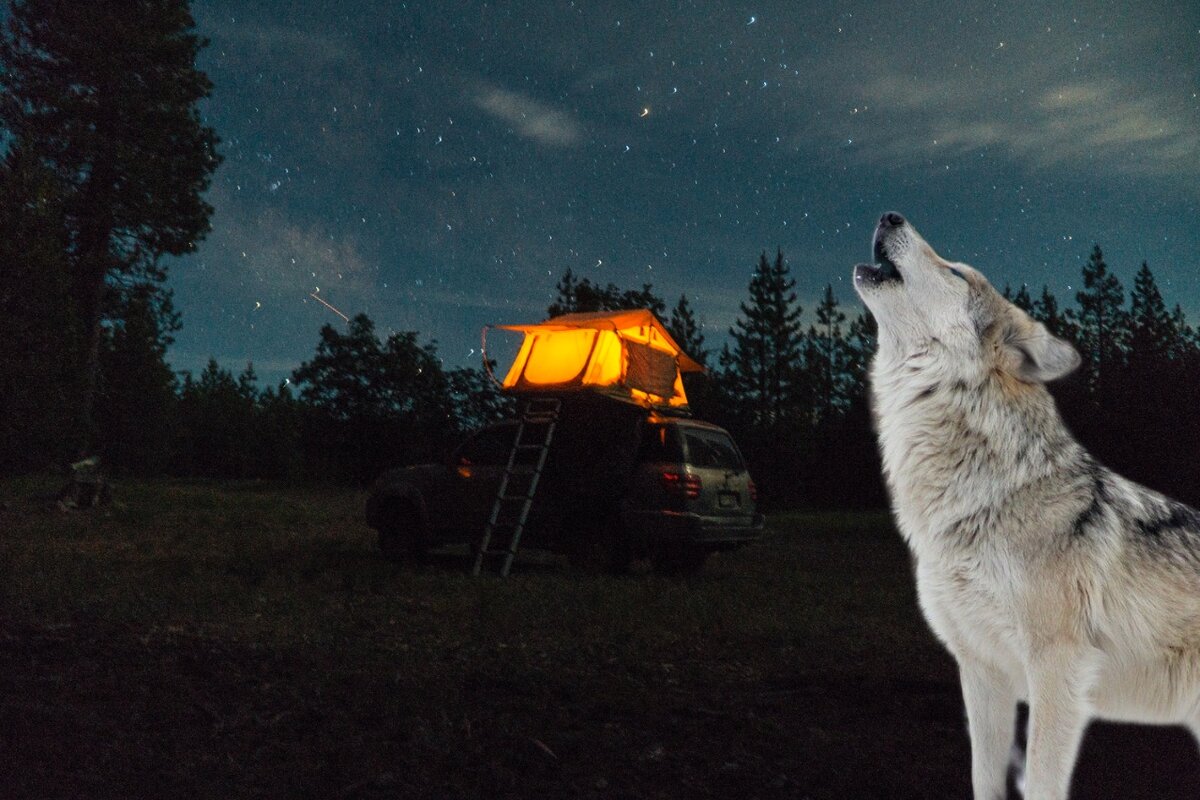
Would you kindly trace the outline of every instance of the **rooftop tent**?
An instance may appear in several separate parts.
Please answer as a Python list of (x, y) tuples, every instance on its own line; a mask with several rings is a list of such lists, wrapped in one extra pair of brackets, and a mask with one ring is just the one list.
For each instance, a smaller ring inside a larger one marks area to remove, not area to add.
[(687, 401), (680, 372), (700, 372), (704, 368), (683, 352), (654, 314), (646, 309), (567, 314), (534, 324), (494, 326), (500, 329), (522, 332), (524, 336), (521, 347), (502, 383), (502, 389), (515, 392), (591, 390), (644, 405), (687, 406)]

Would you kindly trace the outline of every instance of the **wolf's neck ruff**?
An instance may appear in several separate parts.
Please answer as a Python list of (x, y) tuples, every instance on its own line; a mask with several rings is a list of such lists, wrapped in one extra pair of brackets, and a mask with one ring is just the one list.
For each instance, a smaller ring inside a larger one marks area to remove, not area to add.
[(982, 506), (1000, 511), (1012, 496), (1052, 474), (1061, 464), (1071, 462), (1079, 448), (1065, 427), (1047, 390), (1039, 385), (1012, 386), (1013, 377), (993, 371), (971, 374), (953, 368), (955, 357), (935, 338), (905, 354), (884, 346), (872, 364), (871, 385), (885, 475), (903, 535), (916, 547), (923, 546), (920, 540), (952, 528), (955, 523)]

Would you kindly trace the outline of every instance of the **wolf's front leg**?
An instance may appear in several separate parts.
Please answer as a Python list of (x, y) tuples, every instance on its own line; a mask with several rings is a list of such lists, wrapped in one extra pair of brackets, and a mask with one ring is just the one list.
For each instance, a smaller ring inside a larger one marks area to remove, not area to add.
[(1029, 668), (1029, 736), (1026, 760), (1026, 800), (1065, 800), (1068, 794), (1071, 776), (1088, 717), (1086, 702), (1086, 688), (1083, 684), (1085, 672), (1079, 654), (1067, 649), (1056, 649), (1040, 655)]
[(994, 667), (976, 661), (964, 659), (959, 662), (960, 677), (967, 714), (972, 756), (972, 786), (975, 800), (1005, 800), (1007, 772), (1014, 732), (1015, 692), (1009, 676)]

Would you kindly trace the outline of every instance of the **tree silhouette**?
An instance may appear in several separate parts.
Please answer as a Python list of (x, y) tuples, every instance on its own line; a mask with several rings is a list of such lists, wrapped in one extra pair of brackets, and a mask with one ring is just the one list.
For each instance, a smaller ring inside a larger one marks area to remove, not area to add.
[(193, 33), (194, 25), (186, 0), (93, 0), (84, 3), (55, 0), (14, 0), (7, 22), (7, 33), (0, 45), (0, 117), (11, 147), (24, 151), (53, 173), (62, 190), (67, 256), (71, 272), (70, 295), (85, 337), (77, 361), (81, 376), (79, 406), (80, 446), (85, 450), (92, 444), (94, 403), (107, 289), (114, 280), (132, 278), (136, 284), (163, 280), (162, 256), (190, 253), (207, 231), (211, 207), (200, 198), (218, 161), (215, 132), (201, 123), (197, 102), (208, 96), (212, 84), (193, 64), (204, 42)]
[(773, 263), (762, 253), (748, 286), (749, 300), (740, 304), (740, 315), (729, 332), (733, 342), (733, 349), (723, 351), (722, 363), (727, 388), (755, 425), (768, 425), (785, 419), (802, 417), (807, 411), (802, 384), (802, 358), (804, 343), (800, 306), (796, 302), (795, 285), (780, 249)]
[(0, 305), (0, 473), (19, 472), (69, 459), (77, 380), (74, 368), (80, 335), (78, 318), (70, 298), (70, 285), (65, 253), (62, 198), (54, 176), (24, 150), (14, 149), (0, 162)]
[(587, 278), (577, 279), (572, 270), (568, 269), (556, 285), (556, 296), (547, 309), (547, 316), (552, 317), (568, 313), (607, 311), (648, 308), (661, 319), (666, 311), (666, 304), (653, 290), (652, 284), (646, 283), (638, 290), (623, 290), (611, 282), (603, 286)]
[(360, 314), (351, 319), (344, 335), (329, 325), (323, 326), (315, 355), (296, 370), (292, 377), (300, 387), (300, 398), (309, 406), (305, 434), (305, 458), (311, 463), (361, 481), (372, 480), (387, 466), (435, 457), (460, 427), (455, 418), (451, 389), (433, 343), (419, 345), (416, 332), (394, 332), (381, 342), (368, 315)]
[(678, 302), (672, 310), (670, 318), (666, 325), (667, 329), (680, 347), (690, 356), (702, 365), (706, 365), (708, 352), (704, 345), (705, 338), (685, 294), (681, 294)]
[[(185, 474), (209, 477), (245, 478), (258, 475), (251, 465), (260, 454), (260, 442), (256, 439), (260, 428), (256, 411), (257, 395), (253, 370), (249, 365), (240, 377), (221, 367), (214, 358), (210, 360), (197, 378), (185, 373), (180, 391), (179, 410), (181, 429), (178, 443), (180, 468)], [(273, 419), (268, 426), (277, 424)]]
[(1176, 327), (1176, 319), (1168, 310), (1147, 263), (1143, 262), (1136, 276), (1130, 295), (1129, 332), (1127, 337), (1130, 362), (1145, 366), (1154, 365), (1162, 366), (1171, 359), (1181, 332)]
[(1005, 298), (1010, 300), (1016, 306), (1026, 312), (1030, 312), (1033, 307), (1034, 302), (1029, 292), (1028, 284), (1022, 284), (1015, 294), (1011, 291), (1010, 287), (1006, 285), (1003, 294)]
[(97, 416), (105, 421), (96, 441), (107, 463), (126, 471), (155, 474), (168, 469), (171, 458), (171, 438), (175, 423), (176, 399), (176, 377), (166, 362), (166, 350), (173, 340), (171, 334), (179, 329), (178, 318), (173, 309), (170, 295), (144, 283), (120, 294), (120, 311), (107, 315), (116, 319), (105, 328), (100, 353), (100, 378), (96, 400)]
[(807, 338), (805, 364), (812, 391), (815, 419), (818, 424), (830, 420), (848, 406), (851, 392), (849, 384), (853, 377), (850, 368), (852, 360), (849, 344), (843, 334), (842, 325), (846, 320), (845, 314), (841, 312), (831, 287), (828, 283), (815, 311), (816, 324), (810, 327)]
[(1119, 370), (1124, 360), (1125, 345), (1124, 334), (1128, 329), (1127, 313), (1124, 309), (1124, 292), (1118, 279), (1109, 271), (1100, 247), (1097, 243), (1082, 270), (1084, 288), (1075, 295), (1079, 308), (1070, 310), (1067, 316), (1077, 327), (1077, 340), (1083, 360), (1083, 369), (1090, 389), (1096, 397), (1105, 397), (1109, 372)]

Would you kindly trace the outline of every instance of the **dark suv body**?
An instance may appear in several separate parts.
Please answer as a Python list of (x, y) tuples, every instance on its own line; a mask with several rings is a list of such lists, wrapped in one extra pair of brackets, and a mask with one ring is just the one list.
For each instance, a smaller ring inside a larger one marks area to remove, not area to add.
[[(637, 558), (651, 558), (660, 571), (683, 572), (698, 569), (711, 551), (734, 549), (761, 536), (764, 517), (757, 512), (755, 488), (737, 446), (726, 430), (700, 420), (641, 413), (608, 431), (592, 417), (552, 441), (547, 471), (537, 491), (520, 544), (568, 554), (572, 559), (618, 571)], [(379, 531), (381, 549), (392, 556), (419, 552), (434, 545), (477, 542), (491, 512), (520, 422), (514, 420), (490, 425), (470, 435), (443, 463), (402, 468), (385, 473), (374, 485), (367, 503), (367, 524)]]

